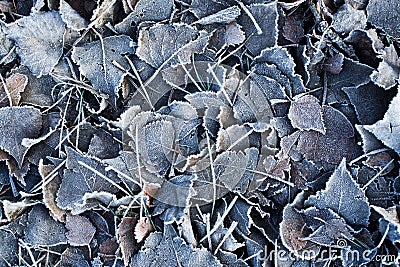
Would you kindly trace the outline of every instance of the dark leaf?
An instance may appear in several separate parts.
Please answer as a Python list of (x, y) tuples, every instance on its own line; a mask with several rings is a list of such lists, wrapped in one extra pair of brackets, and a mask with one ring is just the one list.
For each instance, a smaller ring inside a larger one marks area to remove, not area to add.
[(300, 133), (297, 149), (309, 160), (316, 162), (322, 160), (331, 163), (337, 164), (341, 162), (344, 156), (350, 159), (350, 157), (353, 150), (354, 140), (354, 130), (352, 125), (344, 115), (339, 111), (329, 106), (323, 106), (323, 120), (326, 131), (325, 135), (315, 131), (304, 131)]

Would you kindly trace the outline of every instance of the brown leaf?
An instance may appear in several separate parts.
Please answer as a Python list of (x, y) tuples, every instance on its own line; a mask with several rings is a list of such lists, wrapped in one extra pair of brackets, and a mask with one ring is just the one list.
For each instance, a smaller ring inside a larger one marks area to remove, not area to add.
[(13, 74), (5, 80), (5, 85), (0, 83), (0, 106), (2, 107), (13, 106), (18, 106), (19, 103), (21, 99), (21, 93), (24, 92), (28, 82), (28, 77), (22, 74), (16, 73), (14, 74)]
[(51, 181), (46, 183), (42, 186), (43, 201), (45, 205), (49, 210), (52, 217), (56, 220), (61, 222), (65, 222), (65, 217), (66, 211), (58, 207), (56, 203), (56, 195), (61, 183), (61, 177), (56, 173), (54, 176), (49, 174), (56, 168), (51, 165), (44, 165), (42, 160), (40, 160), (38, 170), (43, 180), (51, 179)]
[(117, 233), (118, 241), (120, 244), (121, 250), (123, 257), (125, 266), (128, 266), (131, 256), (132, 258), (132, 253), (138, 249), (138, 245), (134, 238), (135, 234), (135, 227), (139, 220), (135, 217), (124, 217), (119, 225), (117, 229)]
[(152, 225), (150, 221), (147, 217), (142, 217), (142, 219), (138, 221), (138, 222), (135, 227), (134, 231), (134, 235), (137, 242), (139, 243), (143, 241), (152, 231), (153, 229)]
[(288, 40), (294, 43), (298, 43), (304, 36), (304, 30), (300, 22), (293, 16), (288, 16), (287, 18), (286, 16), (285, 24), (283, 28), (283, 36)]

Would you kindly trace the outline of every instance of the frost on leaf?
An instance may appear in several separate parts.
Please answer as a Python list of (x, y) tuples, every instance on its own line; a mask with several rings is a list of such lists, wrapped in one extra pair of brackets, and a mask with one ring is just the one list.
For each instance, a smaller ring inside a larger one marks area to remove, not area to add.
[(232, 208), (228, 215), (229, 220), (232, 222), (237, 222), (238, 224), (236, 229), (234, 230), (238, 230), (238, 232), (243, 234), (247, 236), (247, 235), (251, 234), (250, 227), (252, 224), (252, 220), (250, 216), (251, 211), (254, 208), (245, 201), (241, 199), (238, 199)]
[[(4, 59), (4, 63), (7, 64), (14, 60), (15, 56), (15, 52), (10, 52), (13, 46), (13, 42), (8, 38), (7, 37), (5, 31), (5, 26), (2, 24), (0, 24), (0, 60), (3, 61)], [(6, 57), (9, 52), (10, 54), (7, 59)]]
[(202, 18), (212, 14), (214, 14), (226, 8), (227, 4), (223, 2), (219, 1), (199, 0), (192, 0), (191, 3), (189, 10), (191, 12), (198, 18)]
[(15, 41), (17, 48), (17, 52), (21, 59), (21, 63), (29, 68), (32, 73), (36, 76), (42, 76), (50, 73), (57, 64), (63, 52), (63, 38), (65, 31), (65, 25), (58, 12), (52, 11), (53, 12), (33, 13), (30, 16), (24, 17), (8, 25), (6, 32), (9, 38)]
[(236, 124), (231, 126), (226, 129), (222, 129), (218, 132), (218, 136), (216, 145), (217, 151), (227, 151), (228, 149), (234, 151), (242, 151), (251, 146), (250, 139), (248, 138), (244, 138), (242, 137), (248, 135), (249, 131), (250, 131), (249, 127), (244, 126), (242, 125), (240, 126)]
[(400, 2), (397, 0), (389, 0), (385, 1), (383, 6), (381, 0), (370, 0), (367, 7), (367, 14), (368, 22), (377, 27), (383, 30), (387, 33), (395, 38), (400, 38)]
[(56, 84), (50, 75), (44, 75), (39, 78), (35, 77), (31, 71), (26, 67), (22, 66), (12, 71), (12, 74), (25, 75), (27, 78), (27, 84), (24, 90), (21, 94), (21, 98), (20, 103), (26, 104), (30, 104), (35, 106), (39, 106), (46, 107), (53, 105), (53, 99), (51, 94), (53, 86), (57, 85)]
[(327, 73), (327, 80), (328, 90), (327, 101), (329, 104), (334, 103), (341, 103), (346, 102), (347, 98), (341, 90), (342, 88), (347, 87), (353, 87), (362, 85), (366, 84), (370, 81), (370, 77), (369, 77), (373, 70), (374, 69), (366, 65), (350, 59), (344, 58), (343, 64), (342, 71), (338, 74)]
[(150, 234), (142, 248), (133, 258), (130, 265), (132, 267), (170, 266), (180, 266), (184, 267), (197, 266), (209, 266), (222, 267), (222, 264), (209, 251), (204, 248), (194, 248), (187, 244), (182, 238), (178, 237), (172, 225), (164, 225), (164, 234), (157, 232)]
[(84, 29), (88, 27), (88, 23), (85, 19), (81, 17), (79, 13), (70, 6), (65, 0), (61, 0), (60, 3), (60, 12), (62, 20), (65, 22), (68, 27), (74, 30), (79, 31)]
[(181, 222), (184, 217), (185, 208), (190, 205), (190, 200), (192, 193), (192, 184), (195, 177), (194, 175), (179, 175), (174, 177), (168, 181), (163, 183), (161, 187), (154, 196), (156, 205), (152, 215), (160, 215), (160, 219), (161, 219), (166, 223)]
[(134, 235), (134, 231), (135, 227), (138, 223), (138, 219), (134, 217), (124, 217), (121, 222), (118, 226), (116, 234), (118, 238), (118, 241), (120, 245), (123, 258), (125, 266), (128, 266), (130, 260), (134, 252), (136, 252), (139, 246), (135, 240)]
[(225, 28), (225, 42), (227, 46), (233, 45), (237, 45), (243, 43), (245, 40), (245, 35), (243, 31), (242, 30), (240, 25), (236, 23), (229, 23)]
[(347, 224), (344, 219), (331, 210), (329, 209), (319, 209), (312, 207), (302, 211), (307, 225), (313, 232), (307, 237), (303, 240), (308, 240), (320, 245), (325, 246), (333, 247), (337, 246), (339, 240), (345, 238), (352, 239), (351, 228)]
[(393, 90), (385, 91), (384, 89), (380, 88), (372, 83), (368, 83), (368, 84), (357, 87), (346, 87), (342, 89), (350, 99), (350, 103), (354, 106), (356, 113), (357, 117), (361, 124), (372, 124), (383, 118), (386, 112), (391, 100), (394, 96), (395, 92)]
[(326, 131), (324, 125), (322, 115), (322, 109), (317, 98), (311, 95), (307, 95), (302, 97), (296, 98), (291, 104), (289, 111), (288, 116), (293, 126), (294, 127), (303, 130), (313, 130), (325, 134)]
[(0, 85), (0, 107), (18, 106), (19, 103), (21, 99), (21, 93), (24, 92), (28, 82), (28, 77), (22, 74), (16, 73), (13, 74), (9, 76), (11, 77), (6, 78), (5, 83), (5, 87), (1, 82)]
[(254, 172), (251, 170), (255, 170), (257, 165), (258, 159), (258, 150), (255, 148), (247, 148), (243, 151), (235, 152), (227, 151), (217, 156), (213, 163), (215, 170), (215, 174), (217, 179), (226, 187), (231, 190), (237, 191), (242, 193), (246, 192), (247, 187), (254, 177)]
[(127, 70), (129, 69), (129, 65), (124, 57), (125, 54), (134, 54), (134, 42), (130, 37), (123, 35), (115, 36), (107, 37), (102, 40), (96, 41), (91, 43), (87, 43), (80, 47), (75, 47), (72, 53), (72, 58), (79, 66), (80, 73), (88, 78), (96, 90), (108, 95), (110, 104), (115, 105), (118, 92), (118, 86), (120, 85), (125, 74), (123, 70), (119, 69), (113, 62), (115, 62)]
[(85, 246), (89, 245), (96, 231), (96, 229), (89, 220), (85, 217), (78, 215), (71, 215), (67, 214), (66, 218), (66, 222), (65, 226), (68, 231), (66, 234), (66, 236), (68, 243), (74, 246)]
[(346, 162), (344, 158), (328, 181), (325, 189), (320, 191), (315, 195), (310, 196), (305, 202), (305, 206), (314, 206), (320, 209), (324, 209), (328, 208), (331, 209), (346, 220), (350, 225), (361, 226), (368, 226), (369, 222), (370, 210), (368, 201), (363, 190), (359, 186), (346, 168)]
[(29, 149), (30, 146), (24, 146), (23, 141), (26, 138), (33, 139), (38, 138), (42, 127), (42, 115), (39, 109), (28, 107), (7, 107), (5, 108), (0, 108), (0, 148), (10, 154), (17, 162), (19, 166), (21, 166), (24, 158)]
[[(293, 58), (289, 53), (287, 49), (279, 47), (274, 47), (263, 50), (259, 56), (255, 58), (257, 63), (255, 66), (255, 73), (268, 77), (275, 81), (279, 83), (284, 90), (285, 93), (291, 97), (298, 94), (306, 92), (301, 77), (297, 74), (295, 74), (295, 67), (296, 65)], [(281, 97), (273, 97), (276, 98), (283, 98)]]
[(240, 7), (234, 6), (227, 8), (216, 13), (202, 18), (194, 23), (196, 24), (200, 24), (205, 25), (215, 23), (229, 23), (235, 21), (235, 19), (239, 16), (241, 12), (239, 8)]
[(374, 71), (371, 75), (371, 80), (377, 85), (387, 90), (391, 88), (396, 85), (397, 81), (400, 77), (399, 78), (400, 70), (400, 60), (398, 55), (393, 44), (389, 45), (391, 46), (385, 48), (383, 56), (382, 55), (383, 61), (379, 65), (377, 71)]
[(367, 22), (367, 18), (365, 14), (364, 10), (355, 10), (352, 6), (348, 4), (342, 5), (334, 16), (334, 19), (332, 23), (332, 26), (335, 31), (339, 33), (348, 33), (354, 30), (361, 30), (365, 28)]
[(263, 4), (241, 5), (242, 9), (242, 13), (238, 20), (240, 25), (242, 25), (243, 29), (246, 34), (246, 38), (249, 38), (245, 45), (248, 50), (255, 56), (259, 55), (264, 48), (272, 47), (276, 45), (277, 39), (277, 20), (278, 16), (277, 5), (277, 1), (272, 2), (267, 4)]
[(78, 249), (79, 248), (68, 247), (61, 255), (59, 264), (60, 266), (83, 267), (90, 267), (89, 263), (85, 260), (84, 254), (82, 250)]
[(189, 63), (193, 54), (202, 52), (207, 44), (209, 35), (203, 31), (198, 32), (196, 29), (188, 25), (182, 24), (171, 24), (165, 25), (161, 24), (157, 24), (149, 28), (142, 29), (139, 33), (138, 42), (138, 47), (136, 53), (138, 57), (155, 68), (158, 68), (162, 66), (168, 66), (186, 63)]
[[(56, 220), (61, 221), (65, 221), (65, 214), (66, 212), (58, 207), (55, 200), (57, 192), (61, 183), (61, 177), (57, 174), (51, 181), (42, 186), (43, 201), (45, 205), (49, 210), (52, 217)], [(39, 163), (39, 167), (38, 170), (43, 180), (50, 178), (51, 172), (56, 168), (52, 165), (44, 165), (42, 159)]]
[(400, 93), (398, 93), (396, 97), (394, 97), (387, 111), (382, 120), (379, 121), (372, 125), (364, 125), (364, 128), (375, 135), (375, 136), (387, 146), (391, 148), (400, 155), (400, 118), (399, 114), (400, 104)]
[(226, 104), (226, 99), (219, 94), (212, 92), (198, 92), (184, 96), (189, 102), (189, 103), (198, 110), (199, 114), (204, 114), (203, 121), (204, 128), (208, 131), (211, 136), (214, 137), (217, 135), (219, 128), (219, 123), (216, 117), (220, 114), (222, 106), (228, 109), (230, 109), (227, 102)]
[(137, 25), (142, 22), (147, 21), (152, 21), (156, 22), (166, 20), (170, 18), (174, 5), (174, 0), (139, 0), (135, 5), (133, 10), (121, 23), (117, 24), (115, 28), (119, 32), (127, 34), (131, 31), (132, 27), (133, 26)]
[(325, 106), (323, 109), (323, 121), (325, 125), (326, 132), (325, 135), (319, 132), (313, 131), (304, 131), (300, 133), (297, 149), (309, 160), (316, 162), (322, 160), (327, 162), (336, 164), (340, 163), (344, 156), (345, 157), (350, 158), (353, 150), (354, 142), (354, 130), (352, 125), (346, 117), (339, 111), (329, 106)]
[(0, 230), (0, 265), (3, 266), (10, 266), (10, 264), (13, 266), (17, 266), (18, 262), (18, 241), (16, 237), (11, 232), (4, 230)]
[(62, 223), (54, 221), (45, 207), (41, 205), (37, 205), (33, 207), (28, 216), (28, 223), (25, 232), (25, 242), (34, 246), (53, 246), (61, 244), (66, 244), (67, 240), (65, 235), (66, 229)]
[[(300, 212), (293, 206), (290, 204), (283, 209), (283, 219), (280, 225), (280, 233), (283, 245), (292, 252), (296, 255), (309, 257), (316, 256), (320, 250), (319, 246), (305, 239), (312, 232), (306, 226), (306, 222), (303, 214)], [(307, 253), (301, 253), (303, 252), (309, 252)]]
[(113, 193), (117, 191), (117, 189), (110, 181), (114, 182), (118, 180), (114, 174), (105, 171), (105, 167), (98, 161), (85, 156), (67, 147), (67, 159), (66, 168), (63, 173), (62, 181), (58, 191), (56, 201), (58, 206), (63, 209), (71, 210), (73, 214), (78, 214), (88, 209), (89, 204), (85, 202), (84, 197), (86, 193), (106, 192)]

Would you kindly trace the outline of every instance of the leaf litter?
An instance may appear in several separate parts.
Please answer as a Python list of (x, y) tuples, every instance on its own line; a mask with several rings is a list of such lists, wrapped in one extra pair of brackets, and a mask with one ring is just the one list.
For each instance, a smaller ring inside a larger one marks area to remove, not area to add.
[[(371, 259), (376, 255), (397, 255), (400, 241), (398, 211), (399, 204), (400, 102), (399, 86), (400, 60), (398, 1), (359, 1), (195, 0), (7, 1), (0, 1), (0, 237), (0, 266), (275, 266), (379, 266)], [(277, 248), (298, 257), (293, 261), (261, 256)], [(370, 258), (356, 259), (349, 257), (335, 258), (334, 249), (343, 252), (372, 253)]]

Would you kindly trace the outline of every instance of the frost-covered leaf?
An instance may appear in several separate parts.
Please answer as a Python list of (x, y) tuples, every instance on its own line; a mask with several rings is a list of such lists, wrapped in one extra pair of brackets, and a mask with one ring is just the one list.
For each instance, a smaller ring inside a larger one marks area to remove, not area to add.
[(0, 230), (0, 240), (3, 242), (0, 242), (0, 265), (5, 266), (9, 266), (9, 264), (17, 266), (18, 262), (18, 241), (16, 237), (11, 232), (4, 230)]
[(129, 266), (128, 265), (133, 254), (138, 248), (138, 245), (134, 238), (134, 229), (138, 222), (138, 219), (134, 217), (124, 217), (121, 222), (118, 226), (117, 231), (117, 235), (119, 244), (120, 244), (123, 257), (125, 266)]
[(173, 230), (172, 225), (165, 225), (164, 234), (157, 232), (153, 233), (147, 238), (145, 243), (141, 250), (133, 258), (130, 265), (132, 267), (136, 267), (167, 266), (180, 266), (184, 267), (207, 266), (223, 267), (222, 265), (209, 251), (204, 248), (193, 248), (189, 245), (181, 238), (177, 236), (175, 230)]
[(338, 74), (342, 71), (344, 59), (344, 55), (341, 53), (337, 53), (331, 57), (327, 58), (324, 63), (324, 66), (325, 70), (333, 74)]
[(33, 207), (28, 216), (28, 222), (27, 226), (25, 230), (25, 242), (34, 246), (53, 246), (61, 244), (66, 244), (67, 240), (65, 235), (66, 229), (62, 223), (54, 221), (45, 207), (41, 205), (37, 205)]
[(247, 267), (249, 266), (243, 259), (239, 258), (238, 257), (236, 254), (229, 252), (222, 251), (218, 251), (218, 252), (216, 255), (216, 256), (221, 263), (222, 263), (224, 267)]
[(20, 167), (29, 148), (29, 146), (24, 146), (22, 141), (26, 138), (34, 139), (39, 137), (40, 132), (42, 128), (42, 113), (38, 109), (30, 107), (8, 107), (0, 109), (0, 130), (0, 147), (12, 156), (17, 162)]
[(387, 0), (383, 6), (381, 0), (369, 0), (367, 8), (367, 14), (368, 22), (377, 27), (383, 30), (387, 33), (395, 38), (400, 38), (400, 2), (396, 0)]
[(350, 159), (354, 144), (354, 130), (352, 125), (344, 115), (339, 111), (329, 106), (323, 106), (323, 120), (326, 131), (325, 135), (315, 131), (304, 131), (300, 133), (297, 149), (309, 160), (314, 161), (324, 161), (336, 164), (340, 163), (344, 156)]
[(63, 52), (63, 38), (65, 31), (65, 25), (59, 13), (54, 11), (49, 12), (40, 12), (31, 14), (30, 16), (24, 17), (8, 25), (6, 32), (10, 39), (14, 40), (17, 46), (17, 52), (21, 59), (21, 63), (29, 68), (32, 73), (36, 76), (42, 76), (50, 73), (57, 64)]
[(65, 227), (69, 231), (65, 234), (69, 244), (73, 246), (85, 246), (89, 245), (96, 231), (96, 229), (92, 224), (88, 218), (78, 215), (71, 215), (67, 214), (66, 218), (66, 222)]
[(174, 6), (174, 0), (160, 0), (154, 1), (144, 0), (140, 0), (135, 3), (134, 10), (120, 23), (115, 26), (116, 30), (119, 32), (126, 34), (130, 33), (132, 30), (132, 26), (137, 26), (140, 22), (149, 21), (153, 21), (157, 22), (169, 19)]
[[(215, 250), (220, 244), (222, 244), (221, 245), (218, 251), (229, 252), (233, 252), (238, 249), (242, 247), (243, 247), (243, 243), (239, 243), (236, 239), (232, 234), (232, 231), (222, 225), (210, 235), (211, 246), (209, 246)], [(197, 229), (199, 236), (206, 236), (207, 234), (207, 225), (205, 222), (201, 222), (196, 220), (193, 222)], [(208, 241), (204, 239), (203, 243), (206, 247), (208, 242)], [(217, 220), (220, 220), (220, 216), (218, 216)], [(222, 243), (222, 240), (226, 240)]]
[(247, 137), (248, 138), (243, 138), (243, 136), (247, 136), (250, 131), (250, 128), (242, 125), (240, 126), (236, 124), (231, 126), (226, 129), (221, 129), (218, 133), (216, 148), (218, 152), (223, 151), (227, 151), (228, 149), (232, 151), (243, 151), (247, 148), (251, 147), (251, 138)]
[(261, 4), (241, 5), (242, 11), (242, 15), (238, 19), (240, 25), (242, 25), (243, 29), (246, 34), (246, 38), (249, 38), (246, 44), (246, 48), (255, 56), (259, 55), (264, 48), (272, 47), (276, 45), (277, 39), (277, 22), (278, 18), (277, 3), (275, 0), (267, 4)]
[(314, 206), (320, 209), (330, 208), (345, 219), (350, 225), (361, 226), (368, 226), (369, 222), (370, 210), (368, 202), (364, 192), (355, 181), (346, 168), (346, 162), (344, 158), (328, 181), (324, 190), (320, 191), (315, 195), (310, 196), (305, 202), (305, 206)]
[(59, 265), (61, 266), (80, 267), (90, 267), (89, 263), (88, 263), (83, 254), (84, 254), (82, 250), (81, 250), (77, 248), (69, 247), (61, 254)]
[(371, 80), (377, 85), (387, 90), (395, 86), (397, 82), (400, 77), (400, 60), (398, 55), (393, 44), (392, 44), (384, 49), (384, 53), (382, 57), (384, 59), (380, 63), (376, 72), (375, 70), (371, 75)]
[(288, 96), (292, 97), (298, 94), (306, 92), (300, 75), (295, 74), (295, 67), (296, 65), (293, 58), (289, 53), (287, 49), (279, 47), (274, 47), (263, 50), (259, 56), (255, 58), (257, 64), (255, 65), (254, 72), (260, 75), (265, 76), (279, 83), (283, 89), (283, 93), (278, 94), (270, 99), (280, 99), (284, 98), (285, 92)]
[(53, 99), (51, 93), (53, 88), (56, 84), (50, 75), (44, 75), (39, 78), (33, 75), (33, 73), (26, 67), (22, 66), (12, 71), (12, 74), (25, 75), (28, 80), (27, 84), (24, 90), (21, 94), (21, 98), (20, 103), (26, 104), (30, 104), (35, 106), (48, 107), (53, 104)]
[[(165, 25), (161, 24), (157, 24), (149, 28), (142, 29), (139, 33), (138, 42), (138, 47), (136, 54), (138, 57), (147, 63), (156, 68), (163, 66), (167, 66), (176, 65), (180, 63), (190, 63), (192, 54), (203, 52), (208, 41), (209, 35), (202, 31), (199, 32), (194, 28), (188, 25), (182, 24), (171, 24)], [(162, 53), (158, 52), (160, 48), (160, 44)]]
[(331, 210), (329, 209), (322, 209), (322, 210), (312, 207), (303, 211), (305, 218), (307, 226), (311, 228), (313, 232), (309, 236), (303, 239), (323, 246), (334, 247), (338, 246), (338, 241), (344, 238), (352, 239), (351, 228), (347, 224), (344, 219)]
[(16, 73), (11, 75), (9, 76), (11, 77), (6, 78), (5, 82), (5, 86), (2, 84), (0, 84), (0, 107), (18, 106), (19, 103), (21, 99), (21, 94), (25, 89), (28, 83), (28, 77), (22, 74)]
[(236, 191), (243, 193), (247, 190), (247, 187), (254, 177), (254, 172), (251, 172), (256, 168), (258, 160), (258, 149), (254, 148), (247, 148), (243, 151), (236, 152), (232, 151), (228, 151), (224, 152), (216, 157), (213, 163), (214, 166), (216, 179), (222, 183), (227, 188), (231, 190)]
[(322, 115), (322, 108), (319, 103), (318, 99), (311, 95), (307, 95), (302, 97), (296, 98), (291, 104), (289, 111), (288, 116), (293, 126), (294, 127), (303, 130), (313, 130), (325, 134), (326, 131), (324, 125)]
[(192, 0), (191, 3), (189, 10), (191, 12), (198, 18), (202, 18), (212, 14), (214, 14), (228, 7), (227, 3), (221, 2), (222, 1), (217, 1), (211, 0), (213, 1), (205, 0)]
[(202, 18), (195, 22), (195, 24), (199, 24), (204, 25), (215, 23), (229, 23), (235, 21), (235, 19), (239, 16), (241, 12), (239, 8), (240, 7), (234, 6), (227, 8), (216, 13)]
[(232, 222), (237, 222), (238, 224), (237, 228), (234, 230), (240, 233), (245, 235), (249, 235), (251, 233), (250, 228), (252, 221), (250, 214), (253, 207), (250, 205), (245, 201), (241, 199), (238, 199), (230, 211), (228, 215), (229, 220)]
[[(13, 42), (8, 38), (7, 37), (5, 31), (5, 26), (2, 24), (0, 24), (0, 61), (4, 61), (5, 64), (7, 64), (14, 60), (16, 55), (14, 54), (16, 53), (11, 51), (11, 50), (13, 46)], [(7, 59), (6, 57), (8, 54), (9, 52), (10, 54)]]
[(360, 135), (362, 139), (362, 147), (364, 152), (367, 153), (377, 149), (383, 148), (384, 147), (383, 143), (376, 138), (375, 135), (370, 132), (363, 127), (365, 126), (359, 125), (355, 125), (356, 130), (357, 130)]
[(348, 33), (354, 30), (361, 30), (366, 27), (367, 19), (364, 10), (358, 10), (354, 8), (348, 4), (343, 4), (335, 14), (333, 21), (331, 25), (336, 32), (341, 33)]
[(134, 230), (134, 235), (137, 242), (139, 243), (141, 242), (152, 232), (153, 228), (152, 224), (149, 218), (145, 217), (142, 217), (137, 223)]
[(372, 125), (364, 125), (363, 127), (374, 135), (387, 146), (391, 148), (400, 155), (400, 118), (399, 114), (400, 102), (400, 93), (398, 93), (396, 97), (394, 97), (387, 111), (382, 120), (379, 121)]
[(353, 87), (362, 85), (366, 84), (370, 81), (370, 77), (369, 77), (373, 70), (374, 69), (366, 65), (350, 59), (346, 58), (345, 57), (342, 70), (339, 74), (335, 74), (327, 73), (327, 80), (328, 90), (327, 101), (329, 104), (334, 103), (344, 103), (347, 99), (341, 89), (345, 87)]
[(195, 107), (199, 112), (199, 114), (204, 113), (203, 124), (206, 130), (208, 130), (209, 134), (213, 137), (217, 136), (219, 128), (219, 123), (217, 117), (221, 111), (221, 107), (225, 107), (230, 110), (230, 108), (226, 100), (216, 93), (212, 92), (197, 92), (195, 93), (186, 95), (185, 97), (193, 107)]
[[(65, 221), (65, 211), (59, 208), (56, 203), (56, 195), (58, 190), (61, 183), (61, 179), (60, 175), (56, 174), (52, 180), (46, 184), (42, 186), (43, 201), (45, 205), (49, 210), (52, 217), (56, 220), (61, 221)], [(39, 167), (38, 170), (43, 180), (46, 178), (50, 177), (51, 173), (56, 167), (52, 165), (44, 165), (42, 159), (39, 163)]]
[(229, 23), (225, 28), (225, 42), (227, 46), (236, 45), (243, 43), (245, 40), (245, 35), (243, 31), (242, 30), (240, 25), (236, 23)]
[(346, 94), (349, 98), (351, 103), (354, 107), (356, 112), (357, 117), (361, 124), (372, 124), (383, 118), (386, 111), (390, 103), (390, 101), (394, 96), (395, 91), (385, 91), (372, 83), (368, 83), (368, 84), (357, 87), (345, 87), (342, 89)]
[(88, 22), (83, 18), (82, 18), (80, 14), (69, 5), (65, 0), (61, 0), (60, 3), (60, 11), (61, 17), (64, 22), (70, 28), (74, 30), (79, 31), (84, 29), (88, 27)]
[(104, 25), (109, 22), (111, 22), (115, 19), (116, 15), (117, 4), (117, 0), (106, 0), (102, 1), (96, 1), (96, 4), (98, 4), (97, 8), (93, 11), (93, 14), (90, 20), (92, 25), (96, 27), (100, 27)]
[(125, 74), (123, 70), (119, 69), (113, 62), (115, 62), (126, 69), (129, 69), (129, 65), (124, 57), (125, 54), (133, 54), (135, 50), (133, 41), (129, 36), (123, 35), (107, 37), (102, 40), (84, 44), (83, 46), (75, 47), (72, 53), (72, 59), (79, 65), (79, 69), (82, 74), (89, 79), (95, 89), (107, 95), (111, 104), (114, 105), (118, 94), (118, 86), (120, 85)]
[(283, 30), (283, 34), (282, 35), (288, 40), (294, 43), (299, 43), (299, 42), (304, 36), (304, 31), (302, 23), (299, 19), (296, 19), (296, 16), (287, 16), (285, 20), (285, 24), (282, 30)]
[(296, 255), (306, 258), (311, 258), (316, 257), (320, 249), (320, 247), (312, 242), (304, 239), (312, 232), (306, 227), (306, 222), (304, 216), (293, 206), (290, 204), (284, 208), (283, 213), (283, 219), (280, 225), (280, 233), (282, 242), (284, 246)]
[[(117, 191), (117, 189), (111, 182), (119, 181), (118, 180), (114, 173), (104, 171), (106, 167), (96, 160), (85, 156), (67, 147), (67, 157), (66, 168), (63, 173), (62, 181), (58, 191), (56, 201), (58, 206), (63, 209), (71, 210), (73, 214), (78, 214), (88, 209), (88, 206), (84, 199), (86, 193), (106, 192), (113, 193)], [(91, 206), (97, 204), (89, 204), (89, 208)]]
[(273, 117), (270, 101), (272, 95), (278, 95), (283, 90), (277, 82), (257, 74), (250, 75), (250, 84), (246, 84), (242, 85), (240, 90), (236, 94), (236, 99), (233, 104), (234, 118), (243, 123), (249, 123), (256, 131), (261, 132), (267, 128), (271, 118)]
[(196, 177), (193, 175), (177, 175), (169, 180), (164, 182), (158, 190), (154, 197), (156, 206), (153, 212), (153, 215), (160, 215), (160, 219), (162, 219), (165, 223), (180, 222), (184, 219), (185, 215), (185, 208), (189, 206), (192, 193), (192, 184)]

